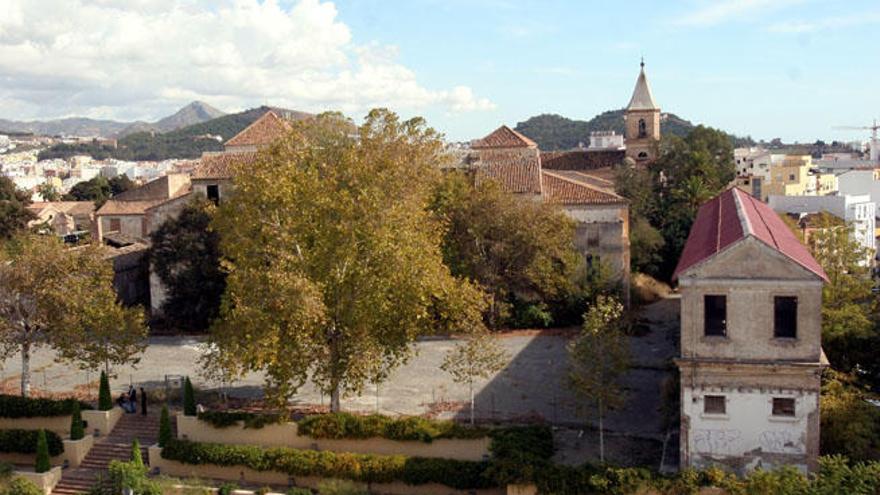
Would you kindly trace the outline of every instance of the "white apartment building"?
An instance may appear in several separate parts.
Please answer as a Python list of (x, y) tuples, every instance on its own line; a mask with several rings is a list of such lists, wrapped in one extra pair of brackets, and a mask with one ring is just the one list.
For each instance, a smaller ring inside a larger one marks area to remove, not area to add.
[(853, 236), (862, 246), (870, 251), (872, 258), (876, 249), (875, 233), (876, 217), (876, 205), (869, 194), (862, 195), (810, 196), (769, 196), (769, 206), (779, 213), (798, 214), (802, 215), (823, 212), (827, 212), (840, 218), (853, 226)]
[(589, 149), (624, 149), (624, 135), (617, 135), (615, 131), (594, 131), (590, 133), (590, 140)]

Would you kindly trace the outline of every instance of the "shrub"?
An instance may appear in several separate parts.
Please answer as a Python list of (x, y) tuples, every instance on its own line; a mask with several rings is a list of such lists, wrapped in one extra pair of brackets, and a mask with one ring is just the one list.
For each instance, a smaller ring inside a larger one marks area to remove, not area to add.
[[(11, 429), (0, 430), (0, 452), (6, 453), (37, 454), (37, 445), (39, 432), (35, 430)], [(55, 456), (64, 452), (63, 442), (59, 435), (50, 431), (44, 431), (48, 447), (48, 452), (50, 456)]]
[(452, 421), (439, 421), (416, 417), (392, 418), (380, 415), (359, 416), (346, 413), (332, 413), (308, 416), (298, 422), (298, 430), (300, 434), (316, 438), (339, 439), (362, 439), (376, 437), (402, 441), (420, 441), (428, 443), (436, 439), (445, 438), (472, 439), (485, 437), (490, 433), (488, 429), (462, 426)]
[(218, 489), (218, 495), (231, 495), (231, 493), (239, 488), (237, 484), (229, 482), (222, 484)]
[(243, 466), (259, 471), (276, 471), (292, 476), (314, 476), (330, 478), (342, 478), (365, 483), (386, 483), (398, 480), (411, 484), (439, 483), (460, 489), (484, 488), (494, 485), (483, 474), (489, 464), (482, 462), (413, 458), (397, 455), (386, 456), (277, 448), (265, 449), (256, 446), (230, 445), (191, 442), (184, 440), (171, 440), (161, 453), (163, 458), (196, 465), (203, 464), (225, 466)]
[(71, 421), (70, 434), (70, 440), (77, 440), (82, 439), (85, 435), (84, 426), (82, 418), (80, 406), (78, 402), (74, 402)]
[(43, 491), (35, 484), (28, 480), (21, 478), (13, 478), (8, 484), (0, 493), (3, 495), (44, 495)]
[(61, 416), (72, 414), (75, 405), (79, 405), (83, 409), (92, 409), (88, 404), (81, 403), (74, 399), (64, 399), (58, 400), (43, 398), (31, 398), (12, 395), (0, 394), (0, 417), (15, 418), (42, 417), (48, 417)]
[(132, 442), (131, 449), (130, 460), (133, 465), (137, 466), (144, 467), (144, 464), (140, 445), (139, 441), (136, 437)]
[(286, 491), (285, 495), (313, 495), (312, 491), (307, 488), (295, 487), (291, 487)]
[(48, 443), (47, 440), (46, 431), (42, 429), (37, 431), (36, 444), (35, 472), (42, 473), (49, 471), (51, 468)]
[(319, 495), (368, 495), (370, 494), (365, 486), (345, 480), (333, 479), (321, 481), (318, 486), (318, 491)]
[(281, 423), (284, 419), (283, 415), (277, 414), (256, 413), (241, 411), (203, 411), (198, 414), (198, 419), (207, 422), (216, 428), (226, 428), (238, 424), (238, 422), (243, 422), (245, 428), (259, 429), (264, 427), (264, 425)]
[(158, 483), (147, 478), (147, 469), (143, 464), (139, 465), (132, 462), (111, 461), (108, 467), (108, 476), (109, 482), (105, 487), (105, 495), (117, 495), (123, 492), (124, 488), (132, 488), (134, 495), (162, 495), (162, 490)]
[(184, 399), (183, 403), (184, 411), (184, 415), (189, 416), (196, 416), (197, 410), (195, 399), (195, 395), (193, 387), (190, 379), (188, 376), (185, 378), (184, 389)]
[(172, 429), (170, 421), (169, 412), (167, 406), (163, 405), (160, 416), (160, 421), (158, 439), (158, 445), (163, 448), (171, 438), (172, 440)]
[(109, 379), (105, 371), (102, 371), (100, 376), (99, 387), (98, 408), (102, 411), (110, 411), (113, 407), (113, 403), (110, 390)]

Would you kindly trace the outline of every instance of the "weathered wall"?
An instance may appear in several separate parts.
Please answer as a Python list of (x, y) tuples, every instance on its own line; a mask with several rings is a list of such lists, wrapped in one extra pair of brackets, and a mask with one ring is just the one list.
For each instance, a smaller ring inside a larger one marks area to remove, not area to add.
[(100, 215), (97, 220), (101, 222), (101, 231), (103, 236), (111, 232), (116, 232), (117, 230), (111, 228), (111, 221), (117, 218), (120, 222), (120, 227), (118, 232), (134, 239), (141, 239), (146, 237), (145, 222), (144, 215)]
[(417, 441), (397, 441), (380, 438), (353, 440), (314, 439), (310, 437), (298, 435), (296, 423), (288, 423), (267, 425), (262, 428), (244, 428), (241, 424), (224, 428), (215, 428), (208, 423), (193, 417), (177, 415), (178, 437), (200, 442), (257, 445), (269, 447), (279, 446), (292, 448), (384, 455), (399, 455), (480, 461), (489, 456), (489, 438), (471, 439), (441, 439), (428, 443)]
[(0, 417), (0, 429), (15, 429), (34, 430), (43, 429), (57, 433), (63, 437), (69, 435), (71, 423), (71, 415), (64, 416), (44, 417), (18, 418), (14, 418)]
[(628, 282), (630, 263), (629, 219), (627, 205), (577, 205), (577, 206), (563, 206), (564, 211), (577, 222), (575, 238), (575, 245), (579, 252), (586, 254), (596, 255), (612, 269), (614, 277)]
[(193, 193), (198, 194), (205, 198), (207, 197), (207, 185), (218, 185), (220, 197), (220, 202), (222, 202), (229, 198), (234, 188), (232, 181), (227, 179), (196, 179), (192, 181)]

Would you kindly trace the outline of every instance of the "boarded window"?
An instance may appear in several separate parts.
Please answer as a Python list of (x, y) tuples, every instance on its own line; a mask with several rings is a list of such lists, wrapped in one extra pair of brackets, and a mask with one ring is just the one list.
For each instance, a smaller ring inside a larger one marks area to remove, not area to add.
[(704, 333), (708, 336), (726, 336), (726, 296), (722, 295), (704, 295)]
[(119, 232), (121, 229), (121, 222), (119, 218), (111, 218), (110, 221), (110, 226), (109, 230), (112, 232)]
[(704, 396), (704, 414), (726, 414), (726, 403), (725, 396), (709, 395)]
[(207, 185), (206, 189), (207, 199), (211, 201), (216, 205), (219, 205), (220, 196), (219, 187), (218, 185)]
[(797, 338), (797, 297), (778, 296), (774, 298), (774, 338)]
[(782, 416), (791, 417), (795, 416), (795, 398), (773, 398), (772, 413), (775, 416)]

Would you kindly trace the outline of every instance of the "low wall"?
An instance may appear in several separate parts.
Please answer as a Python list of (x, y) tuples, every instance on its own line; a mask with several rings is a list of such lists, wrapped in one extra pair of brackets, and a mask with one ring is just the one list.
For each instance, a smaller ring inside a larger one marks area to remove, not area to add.
[[(122, 417), (123, 411), (120, 407), (115, 407), (109, 411), (89, 410), (82, 411), (82, 418), (87, 424), (87, 431), (92, 432), (97, 437), (108, 435), (113, 429), (118, 421)], [(68, 418), (68, 428), (70, 421)]]
[[(148, 448), (151, 469), (158, 469), (159, 474), (181, 477), (222, 480), (253, 483), (263, 485), (290, 486), (304, 487), (315, 489), (323, 479), (318, 477), (291, 477), (283, 473), (271, 471), (262, 472), (239, 466), (192, 465), (161, 458), (161, 448), (155, 445)], [(458, 490), (439, 484), (410, 485), (400, 482), (392, 483), (378, 483), (369, 485), (370, 493), (376, 495), (505, 495), (505, 489), (462, 490)]]
[(358, 439), (316, 439), (298, 434), (297, 423), (268, 424), (261, 428), (245, 428), (242, 423), (224, 428), (215, 428), (209, 423), (192, 416), (177, 415), (178, 438), (201, 442), (279, 447), (365, 454), (394, 455), (404, 455), (412, 457), (442, 458), (459, 460), (480, 461), (489, 457), (490, 437), (474, 439), (437, 439), (430, 443), (418, 441), (399, 441), (380, 438)]
[[(90, 435), (86, 435), (83, 439), (77, 440), (72, 440), (66, 439), (62, 441), (64, 446), (64, 452), (56, 456), (50, 457), (50, 461), (51, 465), (60, 466), (66, 462), (69, 467), (78, 467), (86, 456), (94, 443), (94, 438)], [(6, 453), (0, 453), (0, 462), (5, 462), (20, 465), (27, 465), (34, 466), (36, 459), (36, 454)]]
[(43, 429), (54, 432), (63, 437), (69, 435), (71, 423), (72, 415), (66, 415), (62, 416), (48, 416), (20, 418), (14, 418), (0, 417), (0, 429), (13, 429), (36, 430)]
[(39, 488), (42, 490), (45, 495), (50, 495), (60, 480), (62, 475), (62, 471), (61, 467), (54, 467), (44, 473), (38, 473), (31, 471), (15, 471), (13, 474), (14, 477), (22, 478), (32, 482)]

